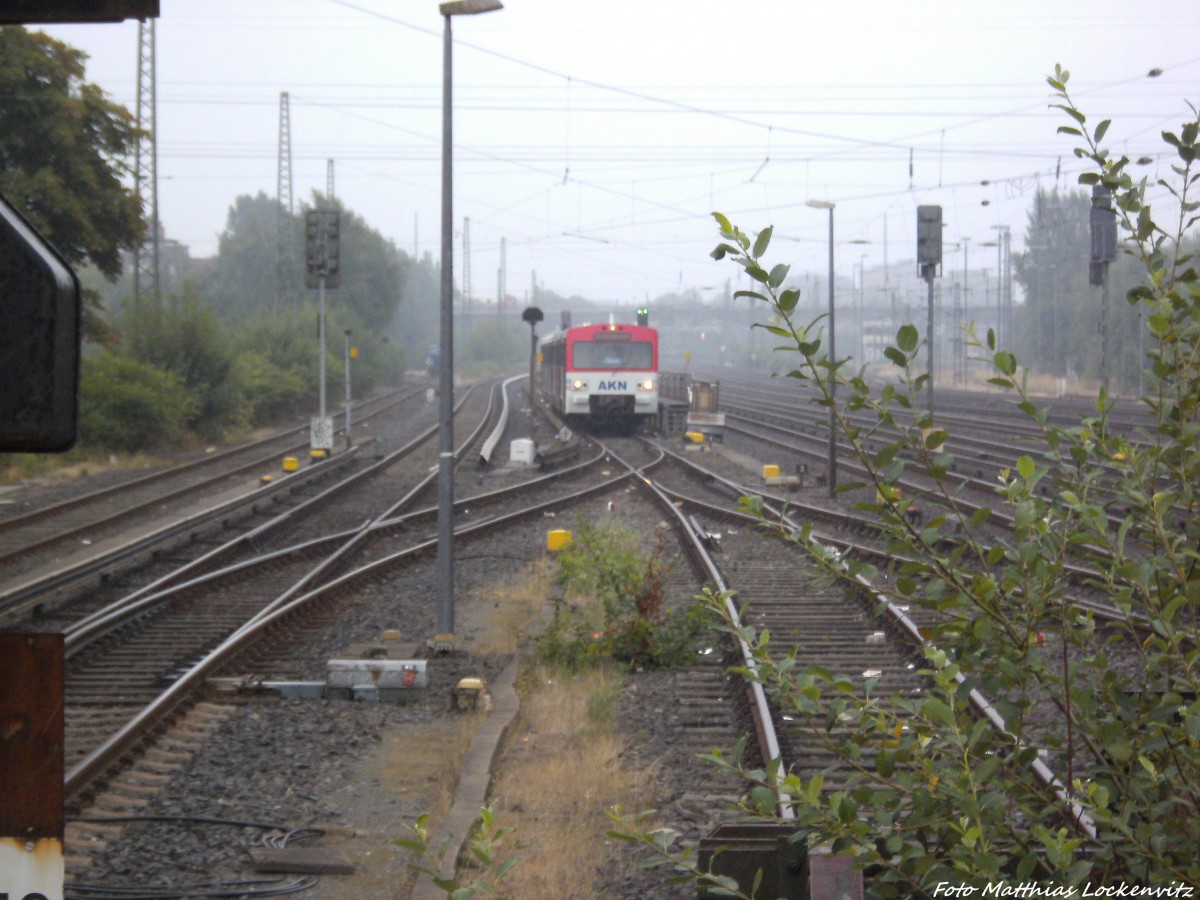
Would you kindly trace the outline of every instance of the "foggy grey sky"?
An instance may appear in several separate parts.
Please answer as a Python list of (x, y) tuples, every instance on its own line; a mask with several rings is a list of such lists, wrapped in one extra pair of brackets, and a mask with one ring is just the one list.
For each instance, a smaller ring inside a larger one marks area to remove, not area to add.
[[(995, 238), (995, 224), (1009, 224), (1018, 250), (1036, 187), (1073, 188), (1082, 164), (1072, 156), (1072, 138), (1055, 134), (1066, 116), (1051, 108), (1045, 77), (1058, 62), (1071, 71), (1071, 91), (1092, 122), (1113, 118), (1105, 144), (1115, 152), (1155, 160), (1135, 171), (1156, 180), (1170, 163), (1158, 133), (1190, 116), (1185, 100), (1200, 101), (1200, 27), (1194, 0), (1135, 2), (854, 2), (835, 4), (772, 0), (721, 3), (674, 0), (507, 0), (504, 11), (455, 19), (455, 273), (463, 281), (461, 220), (470, 217), (472, 294), (494, 299), (501, 237), (507, 239), (508, 292), (522, 299), (535, 269), (541, 284), (562, 294), (630, 304), (685, 288), (717, 289), (735, 270), (706, 256), (719, 238), (708, 212), (720, 209), (749, 232), (771, 224), (779, 237), (771, 261), (820, 272), (826, 264), (827, 213), (805, 207), (806, 198), (834, 200), (838, 241), (871, 241), (838, 248), (838, 271), (847, 277), (864, 252), (866, 268), (912, 261), (917, 204), (942, 204), (947, 243), (969, 237), (972, 249)], [(337, 196), (407, 253), (439, 251), (442, 21), (435, 0), (164, 0), (157, 24), (159, 213), (168, 236), (188, 244), (194, 257), (211, 255), (236, 195), (276, 192), (279, 94), (290, 92), (294, 198), (297, 205), (325, 186), (327, 158), (335, 159)], [(137, 23), (44, 28), (90, 55), (87, 76), (132, 110), (135, 105)], [(948, 248), (947, 269), (961, 263)]]

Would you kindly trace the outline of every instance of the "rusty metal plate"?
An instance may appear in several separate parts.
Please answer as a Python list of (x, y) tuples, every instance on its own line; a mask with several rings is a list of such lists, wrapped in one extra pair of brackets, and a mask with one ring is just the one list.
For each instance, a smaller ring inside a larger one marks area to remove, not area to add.
[(64, 655), (62, 634), (25, 634), (3, 633), (0, 637), (0, 771), (3, 781), (0, 791), (0, 837), (14, 838), (24, 842), (48, 838), (63, 839), (64, 769)]

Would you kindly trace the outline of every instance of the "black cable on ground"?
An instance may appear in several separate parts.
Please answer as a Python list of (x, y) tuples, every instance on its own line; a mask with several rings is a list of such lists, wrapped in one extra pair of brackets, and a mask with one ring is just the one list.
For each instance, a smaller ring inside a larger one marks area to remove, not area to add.
[(201, 884), (175, 888), (168, 886), (155, 887), (115, 886), (73, 882), (67, 885), (64, 892), (64, 900), (182, 900), (186, 898), (218, 898), (279, 896), (294, 893), (314, 887), (320, 880), (314, 876), (304, 876), (293, 880), (267, 879)]
[[(320, 880), (314, 875), (293, 879), (263, 879), (180, 886), (162, 885), (153, 887), (97, 884), (77, 882), (68, 883), (64, 892), (64, 900), (176, 900), (180, 898), (266, 897), (290, 894), (314, 887)], [(293, 829), (280, 824), (201, 816), (159, 815), (127, 815), (123, 816), (84, 817), (71, 818), (67, 822), (100, 823), (168, 822), (258, 829), (264, 833), (257, 840), (262, 846), (282, 848), (293, 842), (322, 837), (325, 833), (323, 829), (309, 827)]]

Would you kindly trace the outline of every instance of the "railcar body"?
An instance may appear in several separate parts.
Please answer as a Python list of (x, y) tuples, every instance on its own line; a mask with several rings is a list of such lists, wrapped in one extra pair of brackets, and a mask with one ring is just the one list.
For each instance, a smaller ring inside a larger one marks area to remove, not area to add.
[(648, 326), (610, 322), (606, 324), (590, 324), (561, 329), (548, 335), (541, 341), (539, 386), (544, 399), (569, 425), (628, 430), (657, 420), (658, 411), (658, 332)]

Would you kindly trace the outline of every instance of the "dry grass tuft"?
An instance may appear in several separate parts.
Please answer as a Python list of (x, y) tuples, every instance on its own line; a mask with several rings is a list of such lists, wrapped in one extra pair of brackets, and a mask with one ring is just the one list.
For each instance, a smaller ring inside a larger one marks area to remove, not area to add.
[(600, 897), (587, 887), (604, 874), (612, 874), (620, 855), (606, 835), (610, 825), (605, 812), (616, 803), (636, 810), (650, 804), (659, 772), (654, 768), (625, 766), (626, 743), (617, 735), (616, 719), (622, 675), (618, 670), (589, 670), (572, 677), (538, 668), (525, 681), (531, 688), (522, 701), (521, 715), (508, 743), (493, 790), (497, 824), (513, 828), (521, 847), (513, 853), (521, 861), (502, 881), (505, 894), (517, 897)]
[(543, 559), (535, 562), (518, 572), (512, 581), (491, 588), (481, 598), (477, 606), (484, 611), (479, 618), (478, 636), (472, 640), (470, 650), (475, 655), (500, 655), (516, 653), (526, 635), (539, 632), (543, 626), (543, 617), (550, 614), (549, 599), (553, 574), (550, 561)]

